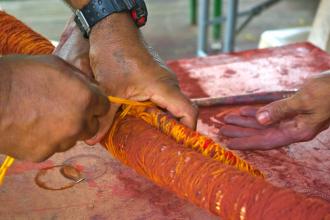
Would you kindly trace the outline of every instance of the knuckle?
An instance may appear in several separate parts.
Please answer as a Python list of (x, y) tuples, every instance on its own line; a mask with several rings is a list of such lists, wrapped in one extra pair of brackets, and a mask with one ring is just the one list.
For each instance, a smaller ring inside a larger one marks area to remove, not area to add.
[(316, 133), (317, 132), (315, 132), (311, 129), (307, 129), (309, 130), (302, 131), (299, 135), (299, 136), (300, 141), (307, 141), (311, 140), (315, 137)]
[(317, 99), (317, 94), (315, 94), (315, 91), (310, 89), (306, 88), (304, 91), (299, 94), (298, 99), (299, 102), (301, 106), (301, 108), (306, 109), (310, 104), (312, 99), (313, 101), (316, 97)]
[(292, 97), (290, 98), (274, 102), (273, 104), (270, 104), (270, 108), (271, 116), (272, 119), (281, 119), (293, 114), (300, 108), (299, 106), (301, 105), (299, 101), (297, 103), (297, 99), (294, 97)]
[(276, 119), (282, 117), (283, 115), (287, 110), (287, 103), (284, 99), (283, 101), (278, 101), (274, 103), (269, 107), (270, 109), (272, 119)]
[(317, 131), (313, 128), (304, 123), (299, 123), (298, 121), (297, 126), (292, 136), (294, 137), (295, 142), (306, 141), (312, 140), (316, 135), (317, 133)]

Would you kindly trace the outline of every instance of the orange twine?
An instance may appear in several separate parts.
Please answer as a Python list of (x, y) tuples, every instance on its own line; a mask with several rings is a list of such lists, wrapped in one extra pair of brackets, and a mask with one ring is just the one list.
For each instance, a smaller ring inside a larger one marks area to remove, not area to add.
[(114, 145), (112, 140), (118, 124), (125, 116), (133, 116), (139, 118), (176, 140), (177, 143), (182, 143), (183, 146), (190, 148), (216, 160), (228, 165), (235, 167), (239, 170), (244, 171), (256, 176), (263, 176), (261, 172), (253, 167), (245, 161), (237, 156), (232, 152), (226, 149), (206, 136), (192, 130), (176, 121), (168, 115), (156, 108), (154, 104), (150, 102), (138, 102), (110, 96), (109, 97), (110, 102), (121, 104), (125, 104), (121, 113), (114, 122), (107, 139), (103, 143), (107, 148), (116, 158), (120, 158), (120, 160), (125, 161), (126, 159), (119, 148)]
[(53, 52), (54, 46), (45, 38), (32, 30), (27, 26), (23, 23), (12, 16), (8, 14), (3, 11), (0, 11), (0, 55), (19, 54), (28, 54), (32, 55), (43, 54), (49, 54)]

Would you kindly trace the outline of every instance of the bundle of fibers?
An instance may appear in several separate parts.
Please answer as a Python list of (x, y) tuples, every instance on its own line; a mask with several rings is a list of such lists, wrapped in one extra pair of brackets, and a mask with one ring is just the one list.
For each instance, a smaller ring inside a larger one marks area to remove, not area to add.
[[(116, 158), (132, 168), (158, 185), (171, 191), (194, 204), (226, 219), (330, 219), (330, 206), (326, 201), (315, 198), (309, 198), (287, 189), (276, 188), (264, 180), (261, 173), (247, 163), (208, 138), (183, 126), (166, 114), (150, 104), (138, 103), (111, 97), (110, 101), (125, 104), (122, 113), (118, 114), (111, 130), (102, 143)], [(33, 45), (16, 44), (12, 50), (28, 54)], [(5, 54), (13, 53), (8, 46), (0, 46), (2, 48), (6, 48)], [(48, 54), (52, 53), (53, 48), (49, 47), (44, 53)], [(46, 40), (39, 37), (39, 40), (46, 44)], [(33, 42), (27, 39), (23, 42)], [(35, 34), (31, 31), (31, 35)], [(42, 42), (35, 42), (37, 44)]]
[(19, 54), (28, 54), (33, 55), (50, 53), (54, 50), (54, 46), (45, 38), (32, 30), (20, 21), (3, 11), (0, 11), (0, 55)]
[[(288, 189), (277, 188), (265, 181), (256, 169), (242, 169), (232, 164), (223, 162), (209, 156), (204, 156), (203, 145), (199, 146), (202, 154), (191, 149), (192, 144), (186, 141), (205, 137), (180, 124), (158, 109), (153, 107), (143, 106), (135, 106), (131, 105), (126, 106), (121, 116), (117, 117), (108, 137), (102, 142), (112, 154), (123, 163), (131, 167), (140, 174), (148, 178), (158, 185), (174, 193), (178, 196), (225, 219), (307, 219), (330, 219), (330, 204), (323, 200), (315, 198), (309, 198)], [(177, 135), (177, 130), (188, 135), (195, 134), (182, 141)]]

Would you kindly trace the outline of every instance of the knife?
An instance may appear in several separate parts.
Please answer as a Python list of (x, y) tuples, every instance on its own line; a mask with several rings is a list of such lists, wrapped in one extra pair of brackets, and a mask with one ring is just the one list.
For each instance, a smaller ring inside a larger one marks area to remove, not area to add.
[(223, 105), (238, 105), (259, 104), (265, 104), (273, 102), (279, 100), (287, 98), (293, 95), (298, 91), (296, 90), (286, 90), (282, 91), (261, 92), (257, 93), (247, 94), (232, 96), (214, 97), (198, 98), (194, 98), (190, 100), (195, 104), (200, 107), (207, 107)]

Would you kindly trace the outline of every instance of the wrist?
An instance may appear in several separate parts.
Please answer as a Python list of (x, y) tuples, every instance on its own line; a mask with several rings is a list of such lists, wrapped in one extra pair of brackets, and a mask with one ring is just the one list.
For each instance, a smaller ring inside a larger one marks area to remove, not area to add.
[(123, 33), (126, 33), (130, 31), (134, 30), (133, 32), (137, 33), (138, 31), (137, 27), (135, 25), (130, 16), (127, 12), (122, 12), (120, 13), (116, 13), (106, 17), (99, 22), (91, 29), (90, 38), (90, 43), (95, 42), (97, 43), (100, 38), (104, 38), (108, 35), (110, 35), (108, 39), (109, 40), (113, 41), (120, 40), (123, 38)]
[(90, 53), (91, 63), (97, 63), (102, 62), (103, 59), (107, 60), (108, 66), (109, 64), (113, 71), (118, 65), (122, 68), (123, 62), (128, 68), (133, 64), (139, 65), (140, 60), (147, 55), (141, 48), (143, 48), (143, 44), (140, 42), (138, 30), (131, 19), (127, 13), (119, 13), (107, 17), (93, 27), (89, 40), (90, 44)]
[[(87, 2), (85, 1), (76, 1), (80, 3), (80, 6), (75, 6), (76, 10), (75, 11), (75, 21), (82, 32), (85, 38), (89, 38), (91, 31), (94, 27), (96, 25), (106, 18), (113, 15), (117, 14), (124, 13), (130, 14), (130, 17), (136, 26), (140, 27), (146, 24), (148, 14), (146, 6), (144, 0), (123, 0), (119, 1), (115, 0), (91, 0)], [(71, 5), (74, 5), (75, 2), (71, 2)], [(85, 5), (81, 8), (79, 7)]]
[[(107, 63), (106, 68), (111, 68), (111, 72), (134, 72), (134, 74), (138, 74), (140, 72), (151, 71), (155, 72), (155, 70), (160, 71), (166, 71), (170, 72), (160, 58), (154, 51), (152, 51), (144, 41), (138, 29), (130, 17), (127, 13), (120, 13), (109, 16), (94, 26), (89, 39), (90, 45), (90, 57), (92, 66), (98, 66), (99, 63)], [(95, 72), (99, 71), (97, 67)], [(104, 72), (108, 72), (105, 69)]]

